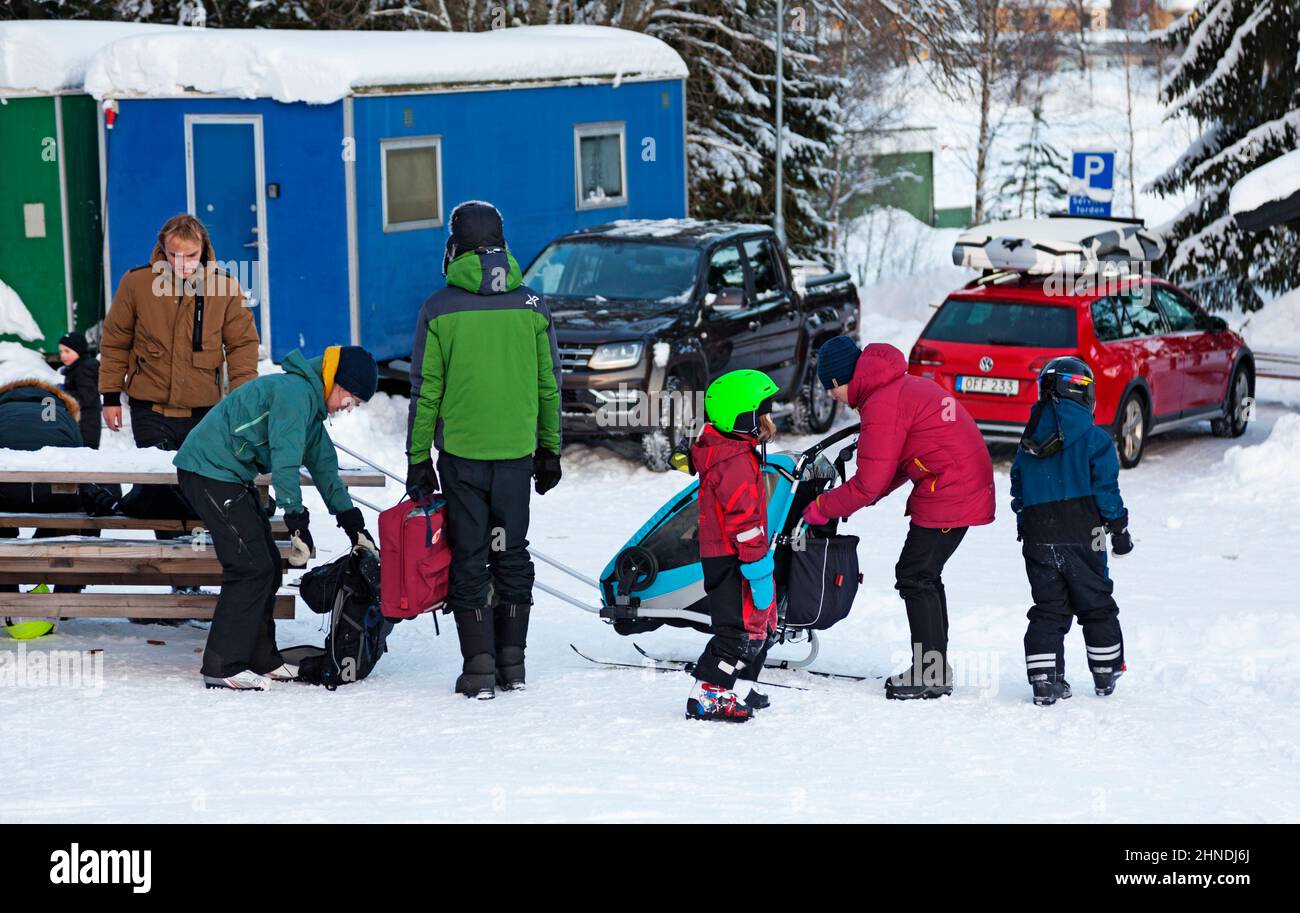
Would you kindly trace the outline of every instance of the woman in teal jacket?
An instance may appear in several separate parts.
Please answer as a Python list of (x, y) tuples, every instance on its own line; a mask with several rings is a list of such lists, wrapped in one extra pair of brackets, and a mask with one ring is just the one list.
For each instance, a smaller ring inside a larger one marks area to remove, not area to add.
[(276, 647), (272, 613), (282, 574), (280, 554), (253, 483), (259, 473), (269, 473), (293, 544), (289, 562), (301, 568), (312, 554), (308, 513), (302, 502), (299, 475), (305, 466), (329, 509), (352, 542), (374, 550), (374, 544), (340, 477), (333, 445), (323, 424), (326, 416), (372, 398), (378, 384), (375, 359), (360, 346), (334, 347), (318, 358), (307, 359), (297, 350), (284, 357), (283, 373), (260, 377), (239, 387), (212, 409), (189, 435), (174, 459), (182, 492), (206, 525), (223, 570), (222, 586), (204, 653), (202, 672), (207, 687), (265, 691), (271, 681), (296, 679), (297, 668), (284, 662)]

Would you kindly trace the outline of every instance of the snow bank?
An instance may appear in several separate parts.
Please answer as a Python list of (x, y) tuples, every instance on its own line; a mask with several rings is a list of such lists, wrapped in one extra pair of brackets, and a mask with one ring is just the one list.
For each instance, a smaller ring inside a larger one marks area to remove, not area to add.
[(0, 91), (49, 92), (80, 89), (88, 66), (93, 56), (109, 43), (134, 35), (159, 34), (180, 30), (175, 26), (112, 22), (53, 21), (20, 21), (0, 22)]
[(35, 379), (58, 385), (62, 380), (61, 375), (49, 366), (41, 354), (17, 342), (0, 342), (0, 386), (18, 380)]
[(1234, 185), (1229, 198), (1229, 210), (1234, 215), (1249, 212), (1273, 202), (1282, 200), (1300, 191), (1300, 150), (1294, 150), (1271, 161), (1253, 170)]
[(177, 29), (165, 34), (141, 36), (114, 43), (95, 58), (86, 76), (86, 90), (96, 97), (140, 95), (154, 97), (176, 96), (188, 91), (247, 98), (271, 98), (284, 102), (330, 103), (364, 87), (431, 85), (578, 78), (685, 78), (688, 70), (679, 55), (663, 42), (641, 33), (601, 26), (550, 25), (499, 29), (479, 33), (206, 29)]
[(1228, 472), (1227, 492), (1241, 500), (1274, 503), (1288, 495), (1300, 495), (1300, 414), (1290, 413), (1279, 416), (1268, 438), (1262, 443), (1251, 446), (1234, 446), (1225, 453), (1223, 460)]
[(44, 334), (16, 292), (0, 279), (0, 335), (15, 335), (24, 340), (33, 341), (43, 338)]

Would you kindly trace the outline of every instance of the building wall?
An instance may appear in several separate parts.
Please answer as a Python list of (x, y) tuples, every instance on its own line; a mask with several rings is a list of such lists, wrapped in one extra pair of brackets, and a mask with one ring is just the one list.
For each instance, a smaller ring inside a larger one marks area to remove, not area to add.
[[(573, 86), (411, 95), (358, 96), (354, 101), (362, 343), (382, 359), (409, 355), (414, 322), (423, 299), (442, 285), (441, 266), (451, 208), (463, 200), (481, 199), (493, 202), (503, 213), (507, 241), (523, 269), (553, 236), (577, 228), (624, 218), (674, 218), (686, 215), (682, 82), (672, 80), (612, 85)], [(440, 135), (442, 162), (441, 227), (383, 232), (380, 151), (381, 139)], [(579, 210), (575, 204), (574, 125), (608, 121), (625, 121), (627, 205)], [(646, 140), (653, 140), (653, 160), (648, 154)]]
[[(310, 356), (319, 355), (325, 346), (349, 341), (348, 283), (341, 102), (329, 105), (284, 104), (262, 99), (122, 99), (115, 127), (107, 133), (108, 213), (111, 278), (114, 289), (127, 270), (147, 263), (159, 228), (170, 217), (187, 209), (185, 118), (187, 114), (261, 114), (266, 184), (279, 183), (280, 197), (266, 200), (271, 355), (276, 361), (297, 347)], [(243, 252), (217, 250), (218, 261), (238, 260)]]
[[(67, 331), (67, 305), (60, 189), (59, 156), (54, 97), (9, 97), (0, 108), (0, 225), (0, 279), (16, 292), (45, 334), (44, 340), (25, 343), (49, 352), (57, 350), (57, 340)], [(24, 216), (24, 204), (41, 204), (44, 212), (44, 236), (28, 237)], [(0, 336), (0, 340), (21, 341), (11, 336)]]

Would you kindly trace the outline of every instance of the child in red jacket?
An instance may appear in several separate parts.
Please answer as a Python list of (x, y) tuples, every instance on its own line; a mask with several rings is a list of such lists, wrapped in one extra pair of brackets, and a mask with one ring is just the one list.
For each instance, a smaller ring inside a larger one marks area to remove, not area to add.
[(687, 701), (687, 718), (743, 723), (768, 703), (766, 696), (752, 690), (743, 702), (733, 692), (737, 678), (755, 681), (776, 625), (776, 604), (767, 527), (767, 497), (758, 445), (766, 445), (776, 434), (770, 415), (771, 402), (779, 387), (766, 375), (755, 370), (739, 370), (723, 375), (710, 385), (705, 395), (706, 424), (691, 448), (691, 464), (699, 474), (699, 544), (713, 633), (693, 671), (696, 680)]

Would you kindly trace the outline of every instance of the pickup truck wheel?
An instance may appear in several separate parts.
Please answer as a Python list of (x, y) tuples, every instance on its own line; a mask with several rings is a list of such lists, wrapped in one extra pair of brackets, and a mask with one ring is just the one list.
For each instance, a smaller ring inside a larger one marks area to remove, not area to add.
[(667, 378), (659, 400), (659, 413), (661, 428), (642, 435), (641, 442), (644, 464), (654, 472), (663, 472), (671, 469), (671, 457), (674, 451), (689, 449), (694, 423), (694, 392), (687, 389), (680, 376), (674, 375)]
[(793, 430), (799, 433), (825, 433), (833, 426), (840, 404), (834, 400), (818, 378), (816, 369), (817, 357), (815, 353), (811, 357), (806, 379), (794, 401), (791, 419)]

